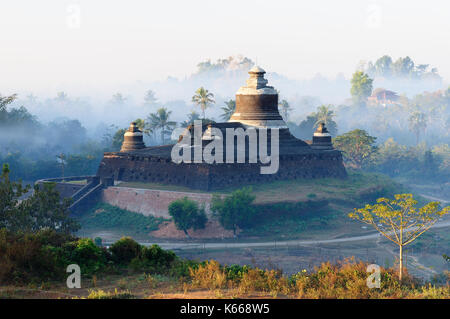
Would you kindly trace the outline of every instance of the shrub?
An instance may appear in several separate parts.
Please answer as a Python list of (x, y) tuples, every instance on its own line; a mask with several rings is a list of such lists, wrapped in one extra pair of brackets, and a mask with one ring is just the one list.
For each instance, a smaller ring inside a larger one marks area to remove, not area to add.
[(177, 259), (177, 256), (171, 251), (166, 251), (161, 248), (157, 245), (153, 245), (149, 247), (142, 247), (141, 250), (140, 255), (136, 257), (132, 260), (130, 264), (133, 269), (137, 271), (144, 271), (152, 273), (165, 274), (169, 273), (174, 263)]
[(64, 244), (59, 248), (50, 246), (46, 247), (48, 251), (52, 251), (57, 257), (58, 264), (64, 268), (71, 264), (76, 264), (80, 266), (81, 272), (84, 275), (89, 275), (104, 270), (107, 265), (109, 254), (106, 249), (98, 247), (90, 238), (83, 238), (76, 241), (69, 242)]
[(45, 245), (49, 243), (58, 244), (66, 240), (66, 235), (58, 234), (54, 231), (41, 231), (34, 234), (18, 234), (10, 232), (5, 229), (0, 229), (0, 283), (22, 283), (34, 281), (43, 281), (62, 278), (65, 274), (65, 269), (62, 269), (58, 263), (55, 254), (46, 250)]
[(239, 285), (239, 291), (243, 292), (250, 292), (259, 291), (270, 292), (274, 297), (280, 292), (289, 293), (289, 288), (288, 283), (286, 278), (282, 277), (281, 271), (275, 270), (263, 270), (256, 268), (250, 269), (246, 272), (244, 272), (241, 281)]
[(102, 290), (91, 290), (88, 296), (87, 295), (87, 299), (133, 299), (136, 297), (127, 290), (125, 291), (117, 291), (117, 289), (116, 288), (114, 292), (106, 292)]
[(235, 265), (227, 266), (226, 265), (225, 269), (227, 276), (228, 279), (234, 281), (240, 281), (242, 278), (244, 274), (248, 272), (249, 268), (247, 265), (242, 266), (234, 264)]
[(161, 248), (157, 245), (153, 245), (149, 247), (144, 247), (142, 250), (142, 260), (148, 264), (156, 269), (165, 269), (170, 267), (172, 263), (176, 258), (176, 254), (171, 251), (166, 251)]
[(328, 262), (322, 263), (320, 267), (316, 267), (313, 272), (309, 272), (303, 271), (290, 277), (290, 279), (293, 290), (299, 298), (346, 298), (350, 299), (359, 298), (378, 298), (389, 297), (400, 298), (406, 295), (411, 288), (417, 283), (410, 276), (406, 275), (403, 279), (403, 286), (401, 286), (393, 269), (387, 269), (381, 268), (381, 289), (370, 289), (367, 285), (367, 281), (368, 273), (366, 272), (367, 264), (362, 262), (356, 262), (352, 259), (346, 259), (346, 260), (332, 264)]
[(141, 250), (141, 246), (134, 240), (130, 237), (123, 237), (114, 243), (109, 249), (112, 254), (112, 257), (114, 261), (120, 264), (127, 264), (135, 258), (140, 256)]
[(225, 272), (218, 262), (214, 260), (210, 260), (196, 268), (190, 268), (190, 276), (192, 280), (192, 285), (195, 287), (213, 289), (224, 288), (227, 282), (227, 277)]

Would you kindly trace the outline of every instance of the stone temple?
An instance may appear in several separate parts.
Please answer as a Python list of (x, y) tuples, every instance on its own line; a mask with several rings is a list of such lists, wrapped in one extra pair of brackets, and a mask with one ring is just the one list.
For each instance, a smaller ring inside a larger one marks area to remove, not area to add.
[[(131, 181), (179, 185), (202, 190), (216, 190), (228, 187), (240, 187), (247, 184), (263, 183), (279, 180), (332, 177), (345, 178), (347, 174), (343, 165), (341, 152), (332, 148), (331, 137), (323, 123), (319, 125), (310, 143), (296, 138), (292, 135), (278, 110), (278, 92), (272, 87), (267, 85), (267, 81), (264, 77), (265, 71), (255, 66), (249, 72), (250, 77), (245, 85), (236, 92), (236, 109), (228, 122), (208, 124), (190, 125), (180, 136), (178, 145), (182, 146), (181, 155), (190, 155), (192, 161), (173, 161), (173, 145), (145, 147), (142, 134), (133, 122), (125, 134), (122, 149), (118, 152), (106, 152), (101, 162), (97, 174), (102, 179), (114, 179), (114, 181)], [(271, 154), (273, 143), (277, 143), (279, 167), (277, 172), (262, 174), (262, 168), (268, 166), (267, 157), (259, 154)], [(207, 150), (215, 156), (215, 161), (195, 160), (195, 151), (199, 154)], [(222, 143), (223, 147), (219, 153), (217, 148), (211, 152), (211, 142)], [(228, 134), (230, 132), (246, 132), (240, 137)], [(229, 149), (229, 145), (236, 146)], [(264, 145), (261, 141), (267, 141)]]

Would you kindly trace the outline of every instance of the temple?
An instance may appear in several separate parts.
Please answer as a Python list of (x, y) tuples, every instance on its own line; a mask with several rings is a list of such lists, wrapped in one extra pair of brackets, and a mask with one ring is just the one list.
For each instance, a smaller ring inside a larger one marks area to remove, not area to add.
[[(203, 190), (216, 190), (228, 187), (241, 187), (242, 185), (292, 179), (333, 177), (345, 178), (347, 174), (343, 165), (341, 152), (333, 148), (330, 135), (322, 122), (315, 133), (311, 144), (296, 138), (292, 135), (278, 110), (278, 92), (272, 87), (267, 85), (267, 81), (264, 77), (265, 71), (256, 65), (249, 72), (250, 77), (245, 85), (236, 92), (236, 109), (228, 122), (196, 125), (190, 125), (180, 136), (176, 146), (182, 149), (181, 156), (190, 154), (186, 158), (195, 158), (196, 154), (208, 153), (214, 156), (214, 162), (205, 160), (177, 161), (173, 158), (173, 145), (145, 147), (142, 134), (133, 122), (124, 136), (124, 142), (120, 151), (105, 153), (98, 170), (98, 176), (116, 181), (132, 181), (178, 185)], [(267, 158), (277, 154), (277, 169), (272, 173), (263, 173), (263, 168), (268, 166)], [(211, 152), (211, 142), (215, 145), (222, 145)]]

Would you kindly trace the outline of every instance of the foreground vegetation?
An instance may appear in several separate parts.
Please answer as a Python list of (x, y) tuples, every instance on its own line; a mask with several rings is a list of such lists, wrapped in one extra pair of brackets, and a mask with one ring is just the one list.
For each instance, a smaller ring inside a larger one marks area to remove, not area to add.
[[(130, 238), (123, 238), (108, 248), (96, 246), (91, 239), (75, 238), (52, 231), (41, 231), (32, 235), (23, 235), (13, 234), (3, 229), (0, 233), (0, 285), (0, 297), (6, 298), (29, 297), (54, 298), (71, 298), (76, 297), (100, 299), (119, 298), (251, 298), (256, 297), (279, 298), (450, 298), (450, 276), (445, 272), (446, 283), (439, 285), (421, 282), (405, 273), (401, 284), (395, 268), (381, 268), (381, 288), (367, 288), (368, 264), (350, 259), (333, 264), (325, 263), (311, 271), (303, 270), (291, 276), (286, 276), (277, 269), (263, 270), (255, 267), (232, 265), (221, 265), (214, 260), (199, 262), (180, 259), (172, 251), (166, 251), (155, 245), (147, 247), (143, 247)], [(65, 286), (66, 266), (73, 263), (79, 264), (82, 275), (82, 289), (69, 289)]]

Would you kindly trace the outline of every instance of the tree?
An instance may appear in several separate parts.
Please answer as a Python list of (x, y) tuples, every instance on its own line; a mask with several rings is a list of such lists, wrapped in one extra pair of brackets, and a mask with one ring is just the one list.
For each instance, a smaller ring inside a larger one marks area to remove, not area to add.
[(223, 115), (222, 113), (221, 117), (224, 121), (228, 121), (231, 117), (234, 112), (235, 112), (236, 104), (235, 100), (231, 99), (227, 102), (225, 102), (225, 106), (220, 108), (223, 110)]
[(0, 228), (5, 228), (14, 232), (36, 232), (42, 229), (52, 229), (58, 232), (65, 233), (69, 233), (79, 230), (79, 223), (69, 217), (70, 199), (65, 199), (61, 201), (59, 192), (55, 188), (54, 183), (46, 183), (40, 186), (35, 184), (33, 195), (24, 200), (20, 201), (19, 198), (29, 190), (29, 187), (22, 187), (20, 182), (16, 183), (9, 180), (10, 171), (8, 165), (4, 163), (0, 182)]
[(255, 198), (256, 197), (250, 193), (252, 192), (251, 188), (246, 187), (241, 189), (236, 190), (224, 198), (216, 194), (212, 196), (211, 209), (214, 215), (225, 229), (233, 230), (234, 237), (236, 237), (236, 233), (237, 227), (243, 227), (248, 226), (255, 213), (255, 209), (251, 205)]
[(167, 110), (167, 109), (163, 107), (158, 109), (155, 113), (151, 113), (148, 117), (148, 124), (147, 128), (152, 131), (160, 130), (162, 144), (165, 144), (165, 136), (170, 133), (176, 127), (176, 122), (172, 121), (168, 121), (172, 112)]
[(315, 130), (320, 123), (323, 122), (325, 123), (330, 135), (335, 136), (337, 133), (337, 124), (333, 119), (334, 113), (331, 109), (332, 105), (322, 105), (317, 108), (317, 112), (310, 113), (305, 120), (299, 123), (298, 129), (299, 133), (299, 137), (303, 139), (311, 139), (312, 136)]
[(377, 138), (369, 135), (365, 130), (356, 129), (336, 137), (333, 142), (334, 146), (338, 149), (343, 152), (344, 160), (352, 166), (358, 169), (361, 169), (363, 165), (367, 164), (373, 157), (377, 153), (377, 148), (374, 144)]
[(2, 170), (2, 174), (0, 176), (0, 228), (9, 228), (13, 216), (17, 215), (19, 200), (19, 198), (23, 195), (29, 190), (29, 186), (25, 187), (22, 186), (22, 183), (18, 182), (13, 182), (9, 180), (10, 170), (8, 164), (3, 164)]
[(196, 112), (194, 111), (190, 111), (192, 112), (187, 115), (188, 119), (187, 120), (180, 123), (180, 126), (184, 128), (188, 127), (190, 125), (195, 123), (193, 122), (200, 119), (200, 115)]
[(149, 128), (145, 120), (139, 118), (134, 121), (139, 130), (141, 130), (144, 135), (145, 133), (148, 137), (152, 132)]
[(426, 114), (425, 114), (421, 112), (415, 111), (410, 116), (408, 120), (409, 122), (409, 127), (410, 131), (414, 133), (416, 136), (416, 145), (417, 143), (418, 145), (421, 132), (425, 131), (425, 130), (427, 126), (427, 119)]
[(409, 77), (413, 74), (415, 65), (411, 58), (408, 56), (404, 58), (399, 58), (394, 62), (392, 66), (394, 74), (399, 77)]
[(375, 62), (374, 66), (374, 70), (376, 75), (386, 77), (390, 77), (392, 74), (392, 64), (393, 62), (391, 57), (387, 55), (384, 55), (384, 56), (380, 58)]
[(185, 233), (186, 237), (190, 238), (188, 230), (192, 228), (195, 230), (205, 228), (205, 226), (207, 219), (204, 208), (199, 206), (197, 202), (184, 197), (183, 199), (176, 200), (171, 203), (168, 208), (169, 214), (173, 219), (177, 229), (181, 230)]
[(142, 103), (146, 106), (150, 106), (151, 107), (156, 105), (157, 103), (157, 99), (154, 92), (151, 90), (147, 90), (145, 95), (144, 98), (144, 103)]
[(288, 122), (288, 117), (291, 110), (292, 112), (292, 109), (289, 104), (284, 98), (278, 105), (280, 111), (282, 116), (286, 122), (287, 120)]
[(79, 223), (70, 217), (70, 213), (69, 209), (71, 202), (71, 198), (66, 198), (61, 201), (60, 194), (56, 189), (54, 183), (45, 183), (41, 185), (35, 185), (33, 195), (27, 199), (22, 201), (19, 206), (20, 217), (15, 216), (16, 224), (15, 231), (34, 232), (38, 231), (41, 229), (52, 229), (59, 232), (68, 234), (77, 231), (80, 227)]
[(8, 115), (7, 106), (16, 100), (17, 96), (17, 94), (15, 94), (8, 96), (2, 96), (0, 93), (0, 123), (3, 124), (7, 122), (8, 120)]
[(111, 147), (116, 151), (120, 150), (122, 145), (124, 141), (124, 135), (127, 130), (128, 129), (118, 129), (113, 136), (112, 141)]
[(331, 124), (332, 121), (335, 125), (335, 123), (333, 120), (334, 115), (334, 111), (332, 110), (331, 109), (332, 105), (322, 105), (318, 107), (318, 110), (316, 114), (316, 120), (315, 127), (317, 127), (320, 123), (324, 123), (326, 125)]
[(377, 204), (373, 205), (366, 205), (364, 208), (356, 209), (348, 215), (351, 218), (362, 222), (372, 226), (385, 237), (394, 243), (399, 246), (399, 280), (402, 281), (403, 267), (403, 247), (411, 243), (424, 233), (444, 215), (450, 213), (450, 206), (440, 209), (440, 202), (431, 202), (420, 208), (416, 207), (417, 203), (412, 194), (396, 194), (394, 200), (386, 198), (381, 198), (377, 199)]
[(126, 99), (121, 93), (117, 93), (113, 95), (112, 98), (111, 102), (116, 105), (124, 105), (126, 101)]
[(215, 103), (214, 99), (214, 95), (207, 90), (202, 87), (201, 87), (194, 93), (196, 93), (192, 98), (192, 102), (193, 102), (201, 108), (203, 115), (203, 119), (205, 119), (205, 111), (208, 107), (214, 103)]
[(371, 95), (373, 87), (372, 85), (373, 81), (368, 75), (361, 71), (358, 71), (353, 74), (351, 81), (352, 86), (351, 87), (351, 93), (354, 104), (358, 106), (365, 106), (368, 97)]

